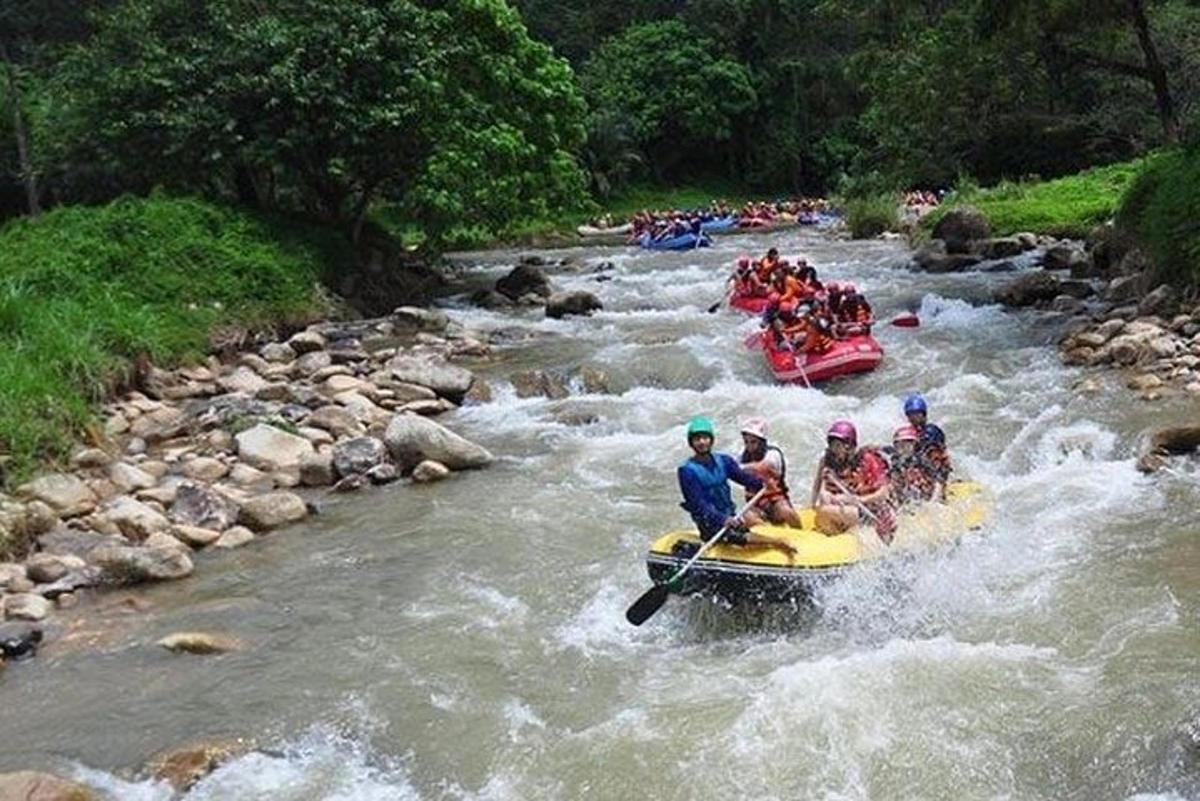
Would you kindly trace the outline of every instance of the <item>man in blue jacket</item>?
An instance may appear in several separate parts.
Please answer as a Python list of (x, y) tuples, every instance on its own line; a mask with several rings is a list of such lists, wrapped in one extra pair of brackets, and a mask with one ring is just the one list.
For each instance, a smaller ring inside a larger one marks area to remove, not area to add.
[(687, 438), (694, 455), (678, 468), (677, 475), (684, 501), (681, 505), (691, 516), (699, 529), (702, 539), (708, 540), (724, 527), (726, 531), (722, 541), (730, 544), (778, 548), (791, 555), (795, 555), (795, 548), (785, 540), (753, 532), (748, 529), (764, 522), (752, 508), (747, 510), (738, 518), (728, 482), (733, 481), (752, 491), (758, 491), (763, 485), (761, 479), (741, 467), (732, 455), (712, 452), (715, 435), (714, 425), (707, 417), (696, 417), (690, 421), (687, 431)]

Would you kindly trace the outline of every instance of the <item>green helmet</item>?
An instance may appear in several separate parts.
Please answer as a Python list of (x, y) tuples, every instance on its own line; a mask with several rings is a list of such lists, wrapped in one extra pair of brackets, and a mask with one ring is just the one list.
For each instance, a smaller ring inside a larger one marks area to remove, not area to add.
[(689, 443), (693, 436), (701, 434), (706, 434), (715, 439), (715, 428), (713, 423), (708, 417), (698, 416), (690, 419), (687, 430), (687, 436)]

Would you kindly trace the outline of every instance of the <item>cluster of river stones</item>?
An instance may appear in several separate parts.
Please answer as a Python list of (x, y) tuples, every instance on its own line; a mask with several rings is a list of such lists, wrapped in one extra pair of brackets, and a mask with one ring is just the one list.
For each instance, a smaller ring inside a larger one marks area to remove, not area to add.
[(452, 323), (441, 312), (402, 307), (386, 319), (318, 325), (223, 363), (214, 356), (206, 363), (168, 371), (150, 368), (140, 381), (140, 391), (131, 391), (104, 407), (104, 434), (72, 456), (70, 471), (39, 476), (0, 500), (0, 526), (5, 537), (30, 543), (32, 553), (22, 562), (0, 563), (0, 662), (34, 652), (42, 634), (39, 624), (57, 608), (73, 606), (82, 588), (178, 579), (194, 572), (193, 552), (200, 549), (232, 549), (307, 517), (317, 510), (307, 489), (347, 491), (406, 478), (415, 483), (438, 481), (458, 470), (484, 467), (493, 455), (430, 418), (466, 404), (489, 400), (490, 387), (452, 360), (487, 356), (490, 347), (483, 338)]

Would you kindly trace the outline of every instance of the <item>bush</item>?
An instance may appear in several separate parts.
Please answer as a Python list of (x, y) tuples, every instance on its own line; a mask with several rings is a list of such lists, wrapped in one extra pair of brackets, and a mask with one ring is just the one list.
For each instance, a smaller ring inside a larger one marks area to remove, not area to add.
[(129, 377), (133, 358), (143, 356), (163, 365), (205, 354), (211, 327), (235, 321), (245, 327), (306, 318), (322, 309), (316, 287), (329, 264), (353, 258), (338, 235), (310, 225), (303, 230), (283, 221), (264, 218), (195, 200), (154, 197), (147, 199), (123, 198), (103, 207), (64, 207), (37, 218), (14, 221), (0, 229), (0, 447), (6, 456), (8, 479), (24, 477), (39, 461), (60, 459), (93, 418), (93, 404)]
[(855, 238), (869, 238), (877, 236), (885, 231), (894, 230), (898, 227), (899, 199), (894, 193), (879, 193), (846, 200), (843, 205), (851, 235)]
[(920, 226), (929, 232), (947, 211), (955, 206), (968, 203), (976, 207), (988, 217), (995, 236), (1004, 236), (1026, 231), (1060, 237), (1084, 238), (1094, 226), (1112, 217), (1125, 191), (1144, 168), (1147, 160), (1137, 160), (1090, 169), (1075, 175), (1048, 181), (1004, 182), (990, 188), (980, 189), (963, 180), (941, 207), (923, 219)]
[(1150, 163), (1129, 189), (1122, 201), (1117, 224), (1122, 230), (1130, 233), (1151, 258), (1158, 279), (1186, 288), (1193, 288), (1200, 284), (1200, 145), (1162, 154)]

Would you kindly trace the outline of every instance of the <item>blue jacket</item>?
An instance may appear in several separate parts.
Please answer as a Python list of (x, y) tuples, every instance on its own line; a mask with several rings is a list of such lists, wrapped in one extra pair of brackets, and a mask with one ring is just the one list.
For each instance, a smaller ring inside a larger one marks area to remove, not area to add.
[(706, 464), (693, 457), (678, 468), (677, 475), (684, 501), (681, 505), (691, 516), (705, 537), (710, 537), (724, 525), (725, 520), (736, 513), (728, 482), (731, 480), (753, 491), (760, 489), (763, 485), (762, 479), (743, 469), (732, 456), (722, 453), (713, 453), (713, 462)]

